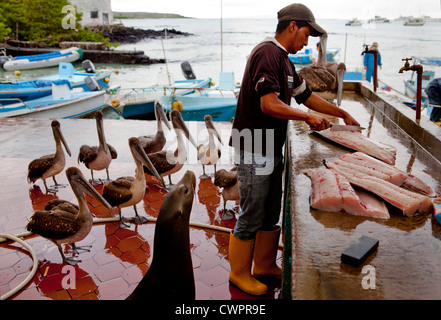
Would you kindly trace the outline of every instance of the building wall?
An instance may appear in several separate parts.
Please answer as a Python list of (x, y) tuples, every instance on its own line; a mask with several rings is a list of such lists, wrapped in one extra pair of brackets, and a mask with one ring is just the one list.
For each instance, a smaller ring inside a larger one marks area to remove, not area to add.
[(81, 25), (86, 26), (100, 25), (113, 24), (113, 13), (111, 7), (111, 0), (70, 0), (71, 4), (76, 6), (79, 12), (83, 12), (81, 23)]

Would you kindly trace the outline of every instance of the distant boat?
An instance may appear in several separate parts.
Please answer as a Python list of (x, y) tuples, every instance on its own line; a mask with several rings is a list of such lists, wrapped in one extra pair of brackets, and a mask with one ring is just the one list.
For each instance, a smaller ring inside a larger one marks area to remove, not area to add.
[(379, 16), (375, 16), (375, 18), (371, 19), (368, 20), (368, 23), (389, 23), (390, 21), (390, 20)]
[(361, 26), (362, 24), (360, 20), (356, 19), (353, 19), (349, 21), (344, 25), (349, 26)]
[(69, 85), (71, 89), (81, 88), (85, 91), (91, 91), (93, 89), (93, 84), (89, 83), (89, 87), (87, 82), (94, 82), (99, 86), (95, 89), (105, 89), (109, 87), (108, 82), (112, 72), (100, 73), (96, 73), (92, 63), (88, 60), (83, 61), (83, 66), (90, 68), (90, 72), (77, 72), (71, 63), (60, 63), (58, 73), (49, 76), (36, 78), (29, 80), (4, 80), (0, 81), (0, 98), (4, 101), (3, 105), (7, 104), (7, 101), (16, 101), (14, 100), (4, 100), (16, 98), (22, 101), (27, 101), (49, 95), (52, 93), (52, 84), (54, 83), (59, 85), (65, 83)]
[(441, 57), (419, 57), (417, 58), (422, 64), (431, 65), (436, 65), (441, 66)]
[(404, 26), (423, 26), (425, 24), (425, 20), (422, 18), (410, 18), (412, 19), (408, 19), (405, 23), (404, 21)]
[(16, 57), (4, 56), (0, 58), (0, 64), (5, 71), (10, 71), (28, 69), (44, 68), (49, 67), (57, 66), (61, 62), (73, 62), (82, 59), (83, 55), (83, 51), (81, 49), (74, 47), (62, 50), (54, 52), (32, 55), (18, 56)]
[(67, 85), (53, 85), (53, 94), (43, 97), (27, 101), (22, 101), (15, 99), (15, 103), (3, 105), (4, 100), (0, 98), (0, 118), (18, 117), (33, 118), (57, 119), (66, 118), (73, 118), (85, 116), (105, 106), (104, 99), (105, 91), (94, 91), (85, 92), (80, 89), (70, 90)]
[[(299, 52), (295, 54), (289, 54), (288, 56), (291, 61), (295, 64), (310, 64), (313, 62), (312, 57), (312, 49), (310, 48), (306, 48), (306, 49)], [(331, 48), (326, 50), (327, 52), (327, 61), (333, 60), (335, 56), (339, 53), (340, 49), (341, 48)]]

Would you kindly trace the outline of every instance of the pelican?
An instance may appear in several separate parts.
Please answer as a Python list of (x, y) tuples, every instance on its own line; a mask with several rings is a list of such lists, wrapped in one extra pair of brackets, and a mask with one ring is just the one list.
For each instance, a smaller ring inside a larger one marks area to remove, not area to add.
[(226, 214), (226, 201), (231, 200), (240, 200), (239, 190), (238, 183), (238, 176), (237, 165), (229, 171), (224, 170), (226, 169), (221, 169), (215, 172), (214, 185), (223, 188), (222, 192), (221, 192), (224, 202), (223, 220), (228, 220), (233, 218)]
[(78, 252), (83, 247), (76, 247), (75, 243), (84, 239), (89, 233), (93, 224), (93, 218), (88, 206), (84, 193), (86, 193), (100, 202), (110, 210), (113, 208), (107, 202), (88, 182), (78, 168), (71, 167), (66, 170), (66, 175), (73, 192), (78, 202), (78, 206), (66, 201), (57, 200), (45, 208), (48, 210), (39, 210), (34, 213), (26, 227), (27, 230), (40, 235), (54, 243), (58, 248), (64, 262), (73, 265), (81, 261), (73, 257), (66, 257), (60, 245), (70, 243), (74, 251)]
[(346, 67), (344, 63), (327, 63), (326, 52), (327, 34), (325, 34), (320, 37), (320, 45), (317, 63), (299, 70), (298, 74), (305, 80), (312, 91), (326, 100), (331, 101), (337, 98), (337, 105), (340, 106), (341, 104), (343, 88), (343, 83), (344, 75), (346, 71)]
[(162, 126), (162, 121), (170, 131), (171, 129), (170, 125), (165, 114), (160, 100), (155, 100), (155, 114), (157, 122), (157, 131), (155, 135), (150, 135), (138, 137), (139, 140), (146, 154), (161, 151), (165, 144), (166, 140)]
[(214, 165), (214, 170), (216, 173), (216, 164), (221, 155), (221, 151), (219, 147), (215, 144), (214, 135), (218, 140), (223, 145), (222, 139), (213, 124), (212, 117), (209, 115), (205, 115), (204, 119), (209, 135), (209, 139), (208, 143), (204, 145), (200, 144), (197, 149), (198, 151), (198, 159), (201, 163), (203, 167), (203, 175), (199, 178), (204, 178), (208, 177), (205, 172), (205, 165)]
[(145, 218), (138, 215), (136, 207), (136, 204), (141, 201), (148, 190), (143, 169), (143, 165), (146, 166), (161, 182), (162, 179), (154, 167), (149, 158), (143, 149), (141, 141), (137, 138), (133, 137), (129, 139), (129, 146), (136, 165), (136, 174), (135, 178), (131, 177), (121, 177), (111, 182), (104, 183), (103, 192), (103, 197), (113, 206), (117, 206), (119, 211), (120, 223), (121, 227), (125, 227), (127, 226), (121, 217), (121, 209), (133, 205), (136, 216), (134, 222), (141, 224), (147, 222)]
[(117, 158), (117, 152), (113, 147), (106, 143), (103, 126), (103, 114), (99, 109), (95, 115), (97, 127), (97, 131), (99, 140), (99, 146), (95, 146), (91, 147), (87, 145), (81, 146), (78, 157), (78, 163), (83, 162), (88, 169), (90, 169), (92, 178), (92, 184), (98, 183), (94, 179), (93, 174), (93, 170), (101, 170), (106, 169), (107, 177), (107, 181), (110, 181), (109, 176), (108, 168), (112, 160)]
[(63, 185), (58, 184), (54, 176), (58, 174), (63, 170), (65, 166), (65, 156), (63, 151), (62, 144), (63, 144), (65, 148), (67, 153), (71, 156), (71, 152), (65, 140), (61, 130), (60, 124), (57, 120), (53, 120), (51, 124), (52, 129), (54, 138), (56, 145), (56, 150), (55, 154), (46, 155), (34, 160), (29, 164), (28, 169), (28, 176), (27, 178), (29, 183), (35, 183), (36, 180), (42, 179), (47, 193), (48, 192), (55, 192), (57, 189), (48, 189), (45, 180), (50, 177), (52, 177), (56, 187)]
[[(175, 151), (169, 150), (164, 150), (149, 154), (148, 155), (151, 161), (161, 177), (168, 176), (169, 178), (170, 185), (172, 185), (171, 178), (170, 176), (182, 168), (187, 159), (187, 153), (184, 140), (182, 136), (183, 133), (186, 137), (193, 145), (197, 149), (196, 143), (190, 134), (182, 118), (181, 113), (177, 110), (171, 110), (170, 116), (173, 127), (177, 137), (177, 148)], [(144, 166), (144, 172), (151, 175), (153, 173)]]

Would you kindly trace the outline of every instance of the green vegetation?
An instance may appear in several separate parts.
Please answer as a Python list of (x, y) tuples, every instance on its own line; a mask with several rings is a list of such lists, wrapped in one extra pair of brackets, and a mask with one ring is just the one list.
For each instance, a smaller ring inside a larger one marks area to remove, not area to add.
[(171, 18), (188, 18), (178, 14), (166, 13), (162, 13), (140, 12), (113, 12), (114, 18), (115, 19), (150, 19)]
[(5, 37), (16, 38), (23, 41), (45, 41), (49, 46), (53, 46), (63, 41), (81, 41), (104, 42), (109, 46), (109, 39), (104, 37), (101, 32), (95, 33), (91, 31), (86, 27), (83, 28), (80, 24), (82, 14), (76, 10), (75, 21), (75, 29), (64, 29), (62, 25), (63, 18), (66, 18), (66, 13), (62, 13), (62, 8), (70, 3), (66, 0), (0, 0), (0, 41), (4, 41)]

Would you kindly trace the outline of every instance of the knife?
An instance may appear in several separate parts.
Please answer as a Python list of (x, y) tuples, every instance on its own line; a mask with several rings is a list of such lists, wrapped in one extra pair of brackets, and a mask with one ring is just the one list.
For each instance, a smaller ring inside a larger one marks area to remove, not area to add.
[(364, 127), (349, 125), (340, 125), (331, 123), (330, 128), (331, 131), (360, 131), (365, 129)]

